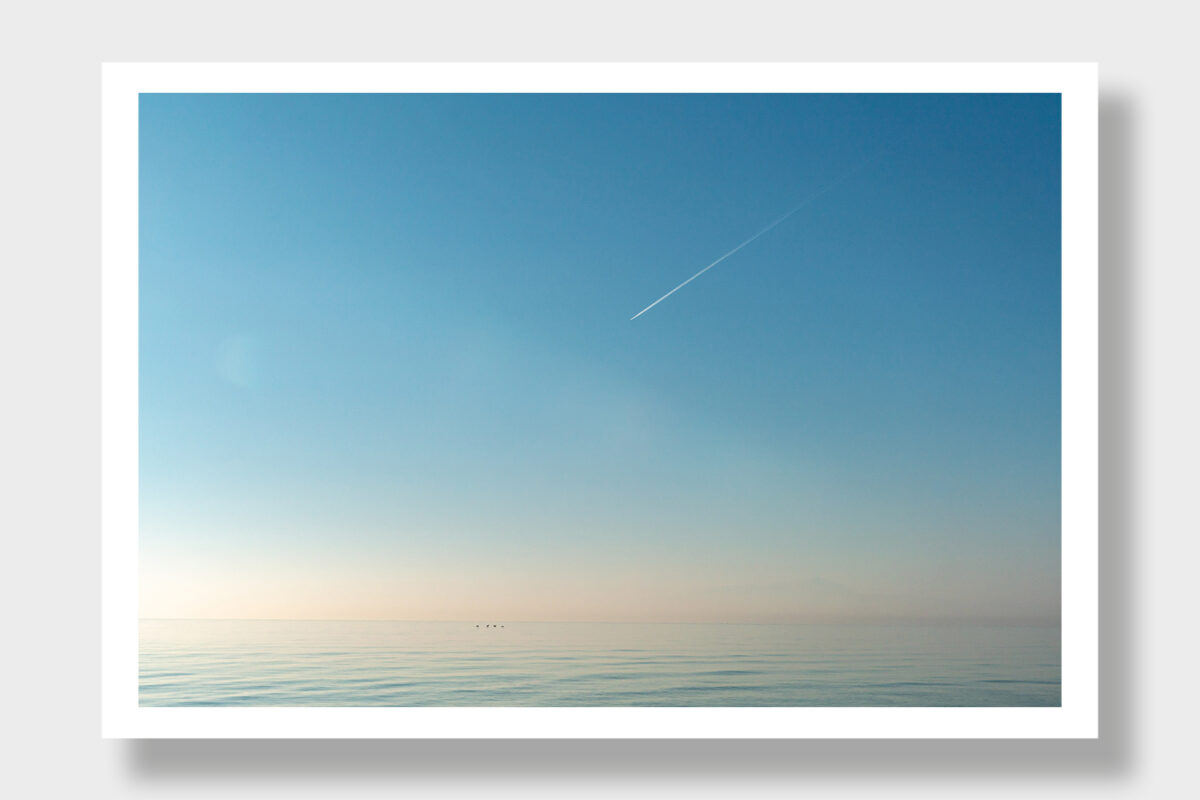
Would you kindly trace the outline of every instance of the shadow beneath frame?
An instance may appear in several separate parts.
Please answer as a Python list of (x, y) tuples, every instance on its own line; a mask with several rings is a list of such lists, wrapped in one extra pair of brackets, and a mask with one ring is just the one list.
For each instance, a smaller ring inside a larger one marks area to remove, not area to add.
[(133, 775), (150, 780), (221, 778), (233, 776), (363, 778), (416, 776), (448, 773), (483, 778), (505, 775), (668, 775), (673, 773), (734, 777), (853, 774), (881, 780), (908, 775), (1122, 775), (1132, 770), (1137, 753), (1135, 604), (1136, 554), (1132, 529), (1135, 513), (1137, 366), (1135, 362), (1139, 289), (1133, 262), (1136, 239), (1136, 110), (1132, 97), (1107, 92), (1100, 97), (1100, 334), (1099, 485), (1100, 507), (1100, 738), (1096, 740), (275, 740), (145, 740), (117, 742)]

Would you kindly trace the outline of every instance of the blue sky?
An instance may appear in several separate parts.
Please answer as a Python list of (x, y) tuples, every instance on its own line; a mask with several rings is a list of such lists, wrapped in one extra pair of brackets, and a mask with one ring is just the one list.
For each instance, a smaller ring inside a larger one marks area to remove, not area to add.
[[(142, 614), (146, 616), (773, 621), (952, 618), (1057, 620), (1060, 559), (1060, 108), (1058, 95), (142, 95), (140, 118), (140, 361)], [(634, 321), (629, 317), (814, 193), (835, 185), (781, 224)]]

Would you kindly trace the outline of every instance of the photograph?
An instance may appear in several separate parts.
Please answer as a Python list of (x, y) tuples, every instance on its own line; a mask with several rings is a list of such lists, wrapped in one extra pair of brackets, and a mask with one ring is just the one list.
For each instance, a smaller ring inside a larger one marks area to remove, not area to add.
[(1199, 120), (1187, 14), (1156, 0), (1144, 14), (1074, 4), (747, 4), (349, 3), (140, 4), (117, 0), (102, 6), (18, 5), (10, 17), (5, 303), (5, 578), (10, 793), (17, 797), (441, 798), (824, 798), (912, 800), (1106, 800), (1186, 797), (1195, 779), (1191, 618), (1200, 387), (1194, 369), (1200, 270), (1189, 269)]
[(137, 314), (112, 317), (132, 330), (124, 404), (129, 523), (106, 553), (133, 580), (105, 642), (120, 655), (122, 704), (188, 730), (186, 709), (550, 709), (1015, 710), (1064, 712), (1065, 608), (1066, 333), (1064, 93), (1040, 91), (600, 91), (577, 81), (579, 91), (339, 91), (323, 85), (296, 91), (137, 90), (116, 107), (133, 129), (119, 144), (136, 169), (121, 173), (134, 216), (121, 228), (137, 262), (114, 286)]
[(147, 705), (788, 705), (1034, 706), (1059, 704), (1060, 104), (1058, 95), (533, 95), (143, 94), (140, 103), (140, 703)]

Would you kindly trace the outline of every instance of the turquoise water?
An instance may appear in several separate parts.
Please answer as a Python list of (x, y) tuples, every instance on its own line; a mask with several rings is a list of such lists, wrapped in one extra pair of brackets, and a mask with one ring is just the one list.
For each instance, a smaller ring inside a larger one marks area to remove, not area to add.
[(308, 706), (1048, 706), (1060, 705), (1060, 629), (1054, 626), (936, 625), (786, 625), (558, 623), (505, 623), (502, 629), (469, 623), (274, 621), (146, 620), (140, 626), (140, 705), (147, 706), (241, 705)]

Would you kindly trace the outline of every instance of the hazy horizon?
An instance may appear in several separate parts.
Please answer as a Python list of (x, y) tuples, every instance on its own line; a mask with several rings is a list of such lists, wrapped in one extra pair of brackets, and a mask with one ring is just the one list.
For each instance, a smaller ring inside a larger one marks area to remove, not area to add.
[(877, 617), (780, 620), (660, 620), (648, 619), (630, 620), (608, 619), (506, 619), (481, 618), (461, 619), (435, 619), (315, 617), (139, 617), (139, 621), (286, 622), (360, 622), (482, 625), (486, 623), (505, 624), (600, 624), (623, 625), (870, 625), (892, 624), (919, 626), (923, 625), (1044, 626), (1058, 627), (1062, 622), (1057, 618), (1028, 618), (936, 617), (921, 618)]
[(885, 621), (1058, 624), (1060, 617), (1060, 104), (1058, 95), (141, 95), (139, 124), (140, 484), (139, 600), (142, 619), (815, 624)]

